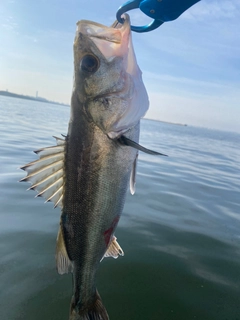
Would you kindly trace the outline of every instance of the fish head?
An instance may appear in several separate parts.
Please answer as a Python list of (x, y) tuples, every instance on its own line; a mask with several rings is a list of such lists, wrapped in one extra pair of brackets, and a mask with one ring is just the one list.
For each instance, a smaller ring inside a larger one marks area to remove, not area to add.
[(110, 27), (86, 20), (82, 20), (77, 23), (77, 30), (74, 45), (74, 90), (88, 119), (93, 122), (105, 133), (112, 139), (116, 138), (138, 123), (141, 117), (143, 117), (147, 110), (149, 105), (148, 96), (142, 80), (142, 73), (138, 66), (132, 44), (130, 22), (129, 16), (125, 13), (123, 24), (116, 22)]

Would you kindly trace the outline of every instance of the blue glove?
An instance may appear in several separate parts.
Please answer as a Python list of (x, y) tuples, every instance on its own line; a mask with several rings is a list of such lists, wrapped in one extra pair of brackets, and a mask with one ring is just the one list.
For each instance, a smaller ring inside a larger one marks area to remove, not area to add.
[(121, 17), (122, 14), (130, 10), (138, 8), (148, 16), (154, 19), (149, 25), (141, 26), (139, 27), (135, 26), (131, 26), (131, 31), (142, 32), (147, 32), (155, 29), (165, 22), (177, 19), (181, 14), (189, 8), (200, 0), (130, 0), (118, 9), (117, 14), (117, 19), (119, 22), (123, 22), (123, 19)]

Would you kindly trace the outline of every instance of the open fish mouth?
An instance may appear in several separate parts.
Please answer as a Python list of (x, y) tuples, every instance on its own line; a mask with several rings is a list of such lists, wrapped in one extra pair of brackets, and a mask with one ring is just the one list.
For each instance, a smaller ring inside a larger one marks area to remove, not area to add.
[[(78, 21), (76, 36), (74, 44), (75, 60), (81, 64), (82, 56), (79, 56), (79, 47), (83, 41), (91, 43), (92, 47), (90, 52), (84, 53), (98, 56), (100, 69), (105, 65), (105, 73), (97, 72), (86, 78), (84, 83), (79, 85), (85, 86), (88, 97), (84, 96), (85, 106), (87, 113), (97, 126), (111, 138), (116, 138), (120, 135), (136, 125), (148, 110), (149, 104), (148, 95), (142, 80), (142, 73), (137, 64), (132, 42), (130, 20), (129, 16), (125, 13), (123, 25), (117, 21), (113, 25), (109, 27), (87, 20)], [(90, 82), (94, 83), (92, 92)], [(105, 78), (108, 73), (109, 79)], [(76, 70), (78, 70), (78, 65), (76, 65)], [(119, 107), (112, 107), (116, 105)], [(105, 83), (108, 83), (106, 87)]]

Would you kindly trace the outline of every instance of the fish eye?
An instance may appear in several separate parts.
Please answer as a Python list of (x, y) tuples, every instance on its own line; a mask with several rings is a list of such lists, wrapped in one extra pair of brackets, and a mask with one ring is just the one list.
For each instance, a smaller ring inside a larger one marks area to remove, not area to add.
[(98, 70), (99, 66), (99, 61), (97, 57), (91, 54), (86, 54), (82, 59), (80, 63), (80, 69), (83, 71), (90, 73), (94, 73)]

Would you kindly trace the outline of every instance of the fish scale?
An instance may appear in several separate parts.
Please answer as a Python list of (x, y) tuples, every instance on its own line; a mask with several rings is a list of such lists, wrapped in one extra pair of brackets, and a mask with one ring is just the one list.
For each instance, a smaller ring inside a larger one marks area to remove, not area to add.
[[(95, 280), (95, 275), (99, 265), (100, 261), (104, 255), (117, 224), (113, 225), (114, 221), (120, 217), (123, 207), (133, 161), (136, 155), (136, 150), (128, 147), (121, 147), (116, 140), (111, 140), (96, 126), (91, 126), (83, 113), (80, 122), (70, 124), (70, 132), (67, 141), (67, 150), (65, 162), (66, 182), (66, 189), (63, 201), (64, 204), (63, 211), (65, 223), (63, 222), (64, 237), (67, 250), (69, 257), (81, 272), (77, 272), (77, 277), (74, 281), (74, 306), (79, 310), (84, 309), (86, 298), (96, 293)], [(78, 127), (83, 129), (84, 125), (88, 127), (88, 137), (84, 136), (84, 140), (78, 139), (78, 148), (74, 148), (76, 139), (74, 135), (79, 135), (80, 130), (76, 129)], [(78, 158), (76, 165), (72, 166), (71, 158)], [(108, 241), (106, 244), (105, 232), (109, 230)], [(92, 159), (92, 153), (98, 155), (97, 161)], [(130, 131), (138, 134), (138, 126)]]

